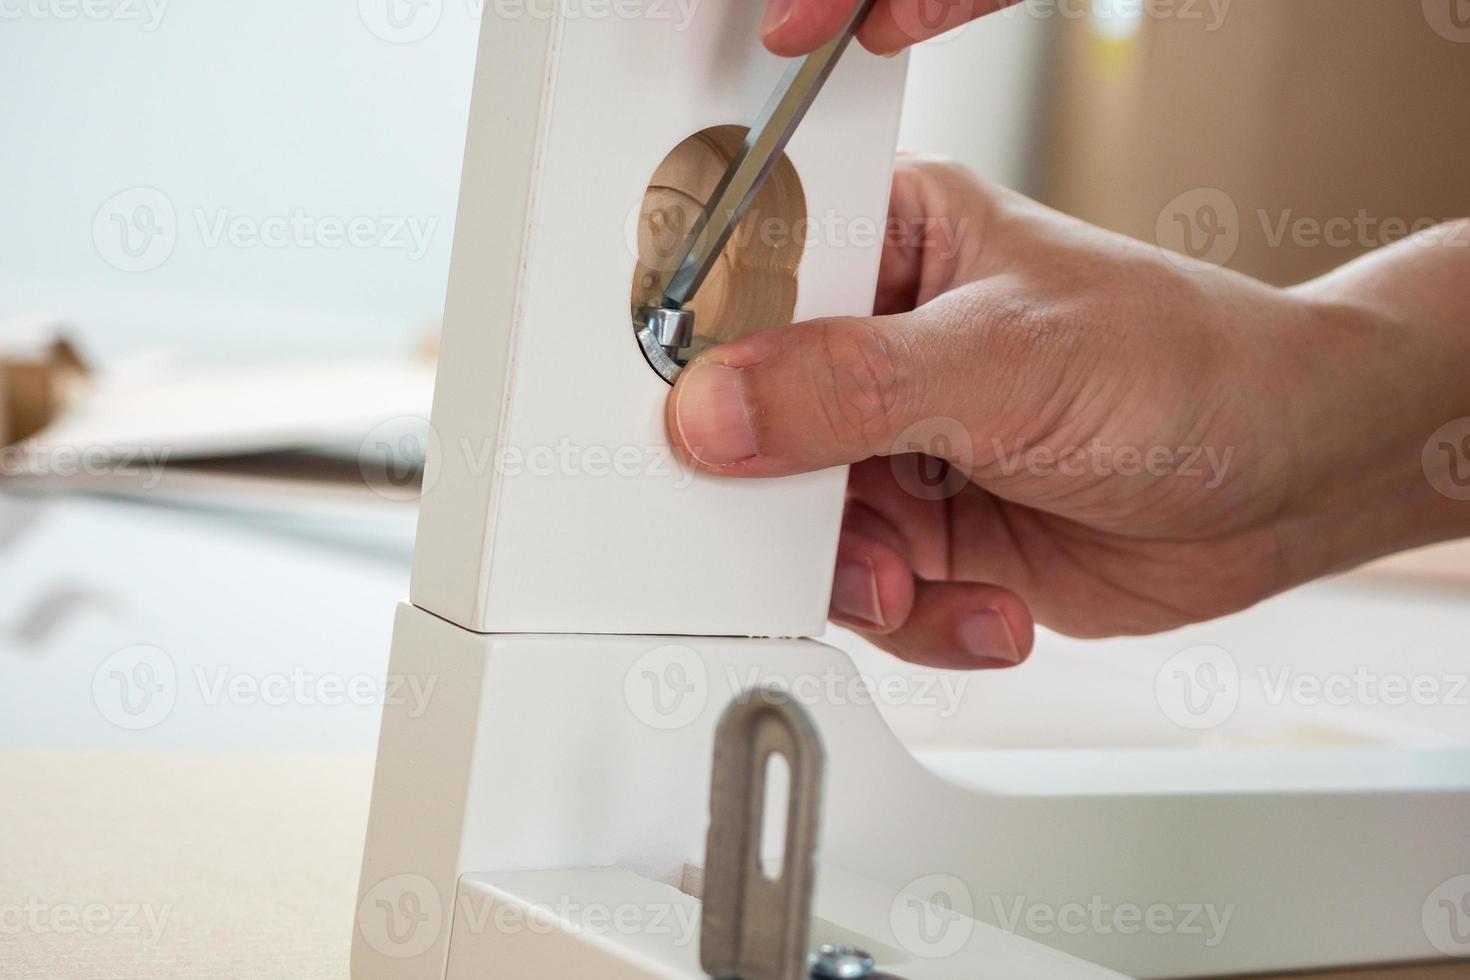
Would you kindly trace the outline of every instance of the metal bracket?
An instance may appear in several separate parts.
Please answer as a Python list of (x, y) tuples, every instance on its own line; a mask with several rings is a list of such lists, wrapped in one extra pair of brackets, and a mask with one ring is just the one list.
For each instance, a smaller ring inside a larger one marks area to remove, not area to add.
[[(781, 691), (766, 689), (744, 693), (726, 710), (716, 730), (701, 932), (701, 967), (718, 980), (807, 980), (809, 973), (809, 933), (815, 882), (815, 860), (819, 833), (824, 753), (817, 730), (805, 711)], [(790, 772), (784, 847), (779, 876), (768, 878), (762, 867), (762, 834), (766, 804), (766, 776), (771, 757), (778, 754), (786, 760)]]
[(640, 347), (652, 367), (670, 385), (674, 384), (683, 366), (679, 359), (679, 352), (691, 346), (694, 339), (695, 314), (692, 310), (670, 309), (654, 306), (643, 306), (634, 309), (633, 322)]

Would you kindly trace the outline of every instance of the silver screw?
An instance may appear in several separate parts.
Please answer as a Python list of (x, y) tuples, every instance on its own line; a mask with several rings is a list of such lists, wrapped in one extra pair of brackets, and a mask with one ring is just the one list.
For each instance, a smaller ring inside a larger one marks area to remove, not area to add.
[(859, 980), (870, 975), (876, 967), (873, 958), (865, 952), (852, 946), (828, 944), (821, 947), (811, 956), (810, 969), (811, 977), (815, 980)]

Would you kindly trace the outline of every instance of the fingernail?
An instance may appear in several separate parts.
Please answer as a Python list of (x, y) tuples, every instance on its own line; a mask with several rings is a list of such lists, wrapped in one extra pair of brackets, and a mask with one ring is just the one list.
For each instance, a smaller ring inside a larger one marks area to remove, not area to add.
[(885, 624), (878, 596), (876, 576), (871, 563), (855, 561), (839, 561), (835, 571), (830, 614), (831, 618), (844, 624), (864, 628), (882, 628)]
[(794, 4), (794, 0), (769, 0), (759, 33), (763, 39), (780, 29), (790, 18)]
[(1023, 660), (1005, 617), (998, 610), (986, 610), (971, 615), (962, 621), (958, 630), (960, 643), (967, 653), (976, 659), (997, 661), (1011, 665), (1018, 664)]
[(675, 419), (681, 441), (689, 454), (705, 466), (724, 466), (754, 457), (757, 451), (754, 428), (747, 408), (741, 371), (719, 364), (697, 363), (687, 370), (679, 385), (675, 410)]

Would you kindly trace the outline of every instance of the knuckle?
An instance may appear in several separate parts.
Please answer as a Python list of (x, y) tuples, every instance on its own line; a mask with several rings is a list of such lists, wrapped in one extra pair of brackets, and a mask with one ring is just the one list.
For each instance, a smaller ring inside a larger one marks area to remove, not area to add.
[(819, 332), (812, 347), (817, 357), (811, 368), (811, 379), (827, 434), (844, 442), (854, 442), (877, 449), (876, 443), (889, 428), (891, 417), (905, 398), (908, 359), (898, 338), (871, 322), (859, 320), (832, 320), (814, 326)]

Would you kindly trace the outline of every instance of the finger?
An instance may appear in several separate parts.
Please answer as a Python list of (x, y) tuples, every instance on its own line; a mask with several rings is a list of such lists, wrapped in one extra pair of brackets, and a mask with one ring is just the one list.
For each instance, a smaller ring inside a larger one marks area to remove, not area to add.
[(972, 280), (980, 264), (982, 231), (988, 226), (1001, 191), (980, 181), (961, 165), (942, 158), (905, 153), (898, 154), (893, 176), (874, 307), (875, 314), (886, 315), (908, 312), (962, 282)]
[(762, 40), (771, 52), (788, 57), (809, 54), (837, 36), (851, 19), (856, 11), (859, 0), (769, 0), (761, 28)]
[(839, 543), (829, 616), (834, 622), (871, 634), (881, 634), (899, 628), (909, 617), (914, 597), (915, 578), (908, 564), (898, 552), (887, 544), (845, 529)]
[(858, 31), (857, 37), (864, 46), (875, 54), (889, 54), (957, 28), (970, 21), (1013, 4), (1019, 0), (878, 0), (877, 4)]
[(973, 456), (973, 439), (963, 420), (988, 418), (1001, 408), (1011, 373), (983, 371), (984, 326), (963, 296), (954, 294), (905, 316), (821, 320), (765, 331), (703, 352), (681, 375), (667, 405), (670, 436), (682, 455), (699, 468), (724, 476), (759, 477), (787, 475), (847, 464), (878, 455), (912, 451), (912, 428), (918, 423), (943, 425), (954, 431), (943, 442), (953, 452), (946, 458), (964, 470)]
[(844, 526), (893, 546), (907, 561), (920, 578), (943, 579), (951, 577), (949, 511), (946, 501), (918, 496), (906, 489), (897, 477), (898, 468), (907, 472), (914, 466), (906, 455), (862, 461), (850, 470)]
[(860, 500), (849, 497), (844, 510), (842, 525), (843, 536), (851, 534), (885, 545), (897, 553), (911, 569), (915, 566), (909, 541), (901, 529), (875, 508)]
[(900, 627), (883, 631), (858, 630), (870, 641), (905, 661), (933, 668), (955, 670), (1004, 669), (1023, 664), (1034, 646), (1034, 621), (1023, 600), (1013, 592), (994, 585), (962, 582), (928, 582), (916, 581), (911, 612)]

